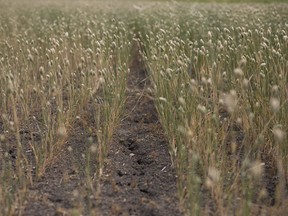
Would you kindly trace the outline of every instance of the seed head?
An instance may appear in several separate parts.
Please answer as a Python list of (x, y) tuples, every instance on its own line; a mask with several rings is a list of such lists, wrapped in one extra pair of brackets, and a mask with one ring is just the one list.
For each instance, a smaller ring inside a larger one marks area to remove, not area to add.
[(159, 100), (163, 102), (167, 102), (167, 99), (163, 97), (159, 97)]
[(4, 134), (0, 134), (0, 142), (3, 143), (4, 143), (6, 139)]
[(271, 90), (272, 94), (272, 95), (277, 96), (279, 93), (279, 86), (275, 85), (273, 85)]
[(92, 153), (96, 153), (97, 149), (97, 148), (96, 144), (92, 144), (90, 147), (91, 154)]
[(179, 97), (178, 100), (180, 104), (185, 105), (186, 103), (184, 98), (183, 97)]
[(235, 70), (234, 68), (234, 73), (237, 78), (239, 78), (243, 76), (244, 74), (241, 68), (236, 68)]
[(264, 171), (264, 165), (266, 164), (259, 161), (254, 161), (256, 162), (252, 162), (250, 165), (250, 166), (249, 170), (248, 170), (251, 175), (256, 178), (260, 178), (262, 175)]
[(198, 110), (202, 113), (205, 114), (207, 113), (207, 110), (205, 106), (203, 105), (198, 104), (197, 109)]
[(69, 152), (72, 152), (73, 148), (71, 146), (67, 146), (69, 147), (67, 148)]
[(247, 61), (246, 57), (242, 56), (240, 63), (239, 62), (240, 67), (244, 67), (246, 65)]
[(11, 79), (9, 77), (7, 88), (8, 93), (13, 93), (14, 91), (14, 85)]
[(212, 34), (211, 31), (208, 31), (207, 35), (210, 40), (212, 38)]
[(28, 61), (33, 62), (33, 56), (30, 54), (28, 54)]
[(208, 171), (208, 175), (205, 183), (208, 188), (212, 188), (215, 184), (219, 182), (220, 178), (220, 173), (218, 169), (217, 171), (217, 169), (213, 167), (209, 167)]
[(102, 75), (99, 79), (99, 84), (104, 84), (105, 83), (105, 79)]
[(58, 129), (57, 132), (57, 134), (61, 137), (66, 137), (67, 136), (67, 132), (66, 128), (64, 124), (61, 124)]
[(249, 80), (245, 78), (244, 78), (242, 83), (244, 88), (247, 89), (248, 89), (249, 85)]
[(275, 113), (277, 113), (280, 109), (280, 102), (279, 98), (273, 97), (271, 97), (270, 102), (271, 110)]
[(234, 112), (237, 105), (237, 94), (235, 90), (231, 90), (229, 94), (224, 94), (222, 99), (225, 106), (226, 106), (227, 110), (229, 113), (233, 113)]
[(44, 73), (44, 67), (42, 66), (40, 66), (39, 71), (39, 73), (43, 75)]
[(282, 130), (280, 125), (277, 125), (273, 127), (273, 131), (272, 131), (274, 135), (274, 138), (276, 142), (280, 143), (284, 140), (286, 135), (284, 131)]

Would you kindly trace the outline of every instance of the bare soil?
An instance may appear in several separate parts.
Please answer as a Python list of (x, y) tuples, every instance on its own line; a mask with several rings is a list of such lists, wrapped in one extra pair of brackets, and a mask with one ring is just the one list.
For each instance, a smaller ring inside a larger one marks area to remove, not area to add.
[[(157, 116), (157, 113), (153, 101), (148, 92), (149, 82), (147, 73), (143, 64), (138, 58), (135, 58), (130, 69), (131, 71), (128, 80), (127, 99), (124, 112), (124, 116), (111, 144), (103, 177), (100, 183), (101, 192), (100, 195), (100, 208), (102, 215), (145, 215), (150, 216), (157, 215), (169, 215), (173, 216), (182, 215), (178, 208), (179, 204), (177, 197), (176, 180), (175, 171), (172, 166), (168, 150), (168, 144), (163, 134), (163, 130)], [(135, 56), (138, 56), (136, 52)]]

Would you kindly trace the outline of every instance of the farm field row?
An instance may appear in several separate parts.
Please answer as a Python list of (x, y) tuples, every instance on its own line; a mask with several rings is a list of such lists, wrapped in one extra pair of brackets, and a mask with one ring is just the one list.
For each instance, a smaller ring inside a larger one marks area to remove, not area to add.
[[(89, 1), (68, 3), (64, 1), (56, 2), (10, 3), (3, 1), (0, 5), (0, 170), (0, 215), (28, 215), (31, 201), (36, 189), (49, 195), (54, 210), (61, 214), (90, 215), (108, 215), (99, 208), (99, 200), (111, 199), (105, 194), (101, 197), (101, 179), (105, 178), (108, 168), (119, 175), (133, 177), (132, 173), (120, 174), (111, 164), (113, 148), (126, 143), (121, 137), (124, 129), (139, 135), (134, 140), (146, 139), (140, 133), (145, 133), (155, 145), (165, 145), (170, 154), (165, 155), (155, 148), (159, 156), (155, 156), (152, 149), (144, 153), (154, 155), (151, 164), (137, 159), (138, 166), (140, 161), (153, 181), (154, 173), (147, 170), (155, 168), (162, 157), (168, 157), (173, 165), (166, 171), (177, 178), (177, 205), (184, 215), (287, 215), (288, 148), (286, 135), (288, 126), (288, 84), (288, 4), (209, 4), (169, 2), (93, 2)], [(56, 179), (63, 183), (63, 193), (74, 197), (73, 206), (65, 206), (65, 200), (57, 204), (51, 193), (57, 189)], [(128, 160), (140, 157), (144, 150), (134, 152), (130, 146)], [(51, 185), (42, 183), (53, 178), (55, 182)], [(128, 187), (140, 187), (140, 183), (130, 183)], [(121, 210), (114, 206), (113, 214), (120, 214)], [(146, 132), (157, 128), (158, 135)], [(116, 194), (119, 186), (111, 184)], [(33, 205), (35, 212), (44, 210)], [(55, 178), (54, 168), (60, 170)], [(130, 135), (126, 138), (132, 144)], [(154, 115), (154, 105), (157, 111)]]

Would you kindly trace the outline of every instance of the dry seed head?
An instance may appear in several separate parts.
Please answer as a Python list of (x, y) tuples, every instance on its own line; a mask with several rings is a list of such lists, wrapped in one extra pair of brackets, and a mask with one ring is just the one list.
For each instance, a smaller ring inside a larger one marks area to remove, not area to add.
[(66, 128), (64, 124), (61, 124), (58, 129), (57, 132), (57, 134), (61, 137), (66, 137), (67, 136), (67, 132)]
[(178, 100), (180, 103), (180, 104), (185, 105), (186, 103), (184, 98), (183, 97), (179, 97)]
[(14, 122), (13, 121), (9, 121), (9, 123), (10, 127), (14, 127)]
[(210, 177), (213, 181), (214, 182), (218, 182), (220, 179), (220, 173), (216, 168), (210, 167), (209, 166), (208, 173), (209, 179)]
[(5, 158), (7, 158), (11, 155), (7, 152), (5, 152), (4, 155)]
[(218, 169), (217, 171), (217, 169), (213, 167), (209, 167), (208, 171), (208, 175), (205, 183), (208, 188), (212, 188), (215, 184), (219, 182), (220, 178), (220, 173)]
[(208, 39), (207, 45), (208, 47), (212, 47), (213, 45), (213, 43), (211, 39), (209, 41)]
[(182, 63), (181, 59), (178, 59), (177, 63), (181, 66), (183, 65), (183, 61)]
[(278, 95), (279, 91), (279, 89), (278, 85), (273, 85), (271, 91), (273, 95)]
[(33, 56), (30, 54), (28, 54), (28, 61), (34, 62), (33, 61)]
[(212, 38), (212, 34), (211, 31), (208, 31), (207, 35), (210, 40)]
[(267, 198), (268, 194), (267, 189), (266, 188), (262, 188), (260, 192), (259, 193), (259, 197), (260, 199), (264, 199)]
[(67, 150), (70, 152), (74, 151), (72, 150), (74, 149), (70, 146), (68, 146)]
[(99, 79), (99, 84), (104, 84), (105, 82), (105, 80), (103, 76), (102, 75)]
[(213, 188), (213, 181), (209, 178), (207, 177), (206, 181), (205, 182), (205, 186), (209, 189)]
[(203, 105), (198, 104), (197, 107), (197, 111), (198, 109), (201, 113), (206, 114), (207, 112), (207, 110), (205, 106)]
[(89, 136), (91, 137), (88, 137), (87, 142), (88, 140), (88, 143), (92, 144), (93, 142), (93, 137)]
[(8, 82), (7, 89), (8, 93), (13, 93), (14, 91), (14, 85), (10, 77), (8, 80)]
[(259, 74), (261, 76), (259, 77), (265, 78), (266, 76), (263, 72), (262, 70)]
[(275, 113), (277, 113), (280, 109), (280, 99), (275, 97), (271, 97), (270, 102), (271, 110)]
[(251, 163), (250, 166), (249, 170), (248, 170), (251, 175), (255, 178), (261, 178), (262, 174), (264, 173), (264, 169), (265, 163), (259, 161), (255, 161)]
[(212, 86), (212, 79), (209, 77), (207, 80), (207, 84), (211, 86)]
[(239, 78), (243, 76), (244, 74), (241, 68), (237, 68), (235, 69), (234, 70), (234, 75)]
[(207, 83), (207, 79), (205, 77), (201, 77), (201, 81), (203, 85), (206, 85)]
[(228, 112), (231, 113), (233, 113), (234, 112), (237, 105), (237, 94), (235, 90), (231, 90), (229, 94), (225, 94), (223, 97), (223, 102), (226, 107)]
[(249, 85), (249, 80), (245, 78), (244, 78), (242, 83), (244, 88), (247, 89), (248, 89)]
[(234, 140), (231, 144), (231, 148), (232, 154), (236, 154), (237, 152), (236, 153), (237, 149), (237, 144)]
[(169, 58), (167, 54), (164, 55), (164, 60), (167, 61), (169, 60)]
[(6, 139), (4, 134), (0, 134), (0, 142), (3, 143), (4, 143)]
[(97, 152), (97, 148), (96, 144), (92, 144), (90, 147), (91, 154), (92, 153), (96, 153)]
[(167, 99), (163, 97), (159, 97), (159, 100), (166, 103), (167, 101)]
[(39, 73), (43, 75), (44, 73), (44, 67), (42, 66), (40, 66), (39, 71)]
[(264, 62), (260, 64), (261, 67), (265, 67), (266, 65), (266, 63)]
[(91, 55), (93, 54), (93, 50), (90, 48), (89, 48), (85, 51)]
[(242, 125), (242, 118), (238, 117), (236, 121), (236, 122), (238, 125)]
[(274, 135), (274, 138), (276, 142), (280, 143), (284, 140), (286, 135), (285, 133), (281, 128), (281, 126), (277, 125), (273, 127), (273, 131), (272, 131)]
[(247, 61), (246, 57), (244, 56), (242, 56), (241, 59), (240, 64), (239, 62), (240, 67), (244, 67), (246, 65)]

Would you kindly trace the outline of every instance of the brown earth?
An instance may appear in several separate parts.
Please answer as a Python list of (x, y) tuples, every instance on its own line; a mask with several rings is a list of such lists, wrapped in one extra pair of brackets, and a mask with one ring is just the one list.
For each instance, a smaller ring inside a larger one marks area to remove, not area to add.
[(131, 71), (128, 80), (127, 99), (124, 112), (124, 116), (111, 144), (103, 177), (100, 183), (101, 192), (99, 201), (100, 205), (101, 215), (145, 215), (149, 216), (158, 215), (169, 215), (173, 216), (182, 215), (178, 208), (178, 204), (175, 172), (172, 166), (168, 150), (168, 144), (163, 134), (163, 130), (157, 116), (155, 106), (147, 90), (149, 82), (143, 63), (137, 57), (132, 64)]
[(179, 204), (177, 197), (176, 178), (175, 171), (172, 166), (167, 143), (160, 123), (158, 119), (153, 100), (148, 94), (149, 81), (143, 64), (139, 59), (137, 51), (131, 65), (127, 83), (127, 99), (120, 124), (114, 133), (113, 140), (110, 145), (102, 177), (94, 182), (94, 187), (100, 189), (96, 194), (87, 188), (87, 175), (84, 170), (88, 163), (92, 169), (92, 174), (95, 170), (96, 160), (88, 161), (83, 156), (89, 151), (90, 145), (87, 140), (93, 135), (88, 128), (93, 126), (93, 106), (88, 106), (79, 120), (74, 123), (71, 134), (64, 148), (55, 161), (46, 171), (42, 178), (33, 184), (28, 191), (28, 198), (25, 206), (22, 210), (26, 216), (41, 215), (71, 215), (79, 210), (87, 215), (167, 215), (176, 216), (182, 214), (178, 208)]

